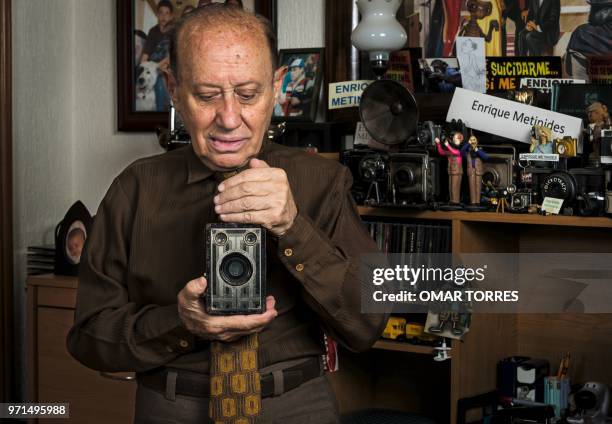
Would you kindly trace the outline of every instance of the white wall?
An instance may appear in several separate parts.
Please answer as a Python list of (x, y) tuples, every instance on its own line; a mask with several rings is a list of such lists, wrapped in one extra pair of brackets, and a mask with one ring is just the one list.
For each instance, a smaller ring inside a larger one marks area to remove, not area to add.
[[(135, 159), (161, 152), (154, 134), (118, 133), (116, 117), (116, 27), (115, 0), (15, 0), (13, 4), (13, 53), (14, 205), (15, 297), (18, 328), (17, 332), (18, 373), (25, 382), (25, 290), (27, 246), (53, 243), (53, 230), (73, 202), (81, 199), (93, 215), (114, 176)], [(278, 0), (279, 48), (320, 47), (324, 45), (324, 0)]]

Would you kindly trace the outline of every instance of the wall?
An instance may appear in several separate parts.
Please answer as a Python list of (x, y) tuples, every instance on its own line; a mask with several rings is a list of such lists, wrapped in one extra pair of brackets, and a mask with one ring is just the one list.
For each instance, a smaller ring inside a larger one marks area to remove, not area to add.
[[(80, 198), (93, 214), (114, 176), (135, 159), (161, 152), (154, 134), (117, 133), (116, 128), (116, 93), (115, 0), (15, 0), (13, 4), (13, 51), (14, 205), (15, 289), (18, 374), (22, 383), (20, 391), (25, 394), (25, 290), (27, 246), (53, 243), (53, 229), (73, 202)], [(280, 48), (317, 47), (324, 45), (324, 0), (278, 0), (278, 15)]]

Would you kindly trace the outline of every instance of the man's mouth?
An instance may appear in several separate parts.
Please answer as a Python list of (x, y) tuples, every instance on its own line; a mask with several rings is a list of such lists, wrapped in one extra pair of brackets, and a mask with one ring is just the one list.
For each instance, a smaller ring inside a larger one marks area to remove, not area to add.
[(228, 153), (235, 152), (241, 149), (248, 140), (248, 138), (228, 137), (210, 137), (209, 139), (212, 145), (213, 149), (219, 152)]

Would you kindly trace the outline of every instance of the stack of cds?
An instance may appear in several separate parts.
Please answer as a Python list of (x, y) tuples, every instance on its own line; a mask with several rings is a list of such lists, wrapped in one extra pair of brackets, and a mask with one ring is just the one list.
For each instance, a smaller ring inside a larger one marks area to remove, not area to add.
[(50, 273), (54, 273), (55, 249), (54, 245), (45, 245), (41, 246), (28, 246), (27, 255), (27, 271), (28, 275), (36, 275)]

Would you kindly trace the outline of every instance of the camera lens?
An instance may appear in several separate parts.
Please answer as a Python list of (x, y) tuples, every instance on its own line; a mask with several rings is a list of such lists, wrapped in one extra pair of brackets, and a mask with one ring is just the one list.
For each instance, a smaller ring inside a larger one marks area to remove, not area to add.
[(415, 178), (414, 173), (411, 167), (406, 166), (402, 166), (395, 172), (394, 176), (394, 180), (397, 185), (401, 187), (411, 186), (415, 183)]
[(215, 244), (220, 245), (225, 245), (227, 241), (227, 236), (225, 233), (221, 232), (218, 232), (214, 237)]
[(244, 234), (244, 240), (247, 245), (254, 245), (257, 241), (257, 236), (255, 233), (251, 232)]
[(247, 257), (239, 253), (230, 253), (222, 259), (220, 267), (220, 274), (224, 281), (234, 286), (238, 286), (247, 283), (253, 274), (253, 269), (251, 264)]

